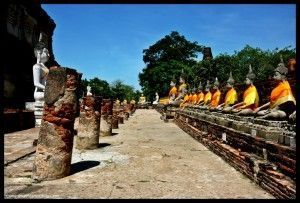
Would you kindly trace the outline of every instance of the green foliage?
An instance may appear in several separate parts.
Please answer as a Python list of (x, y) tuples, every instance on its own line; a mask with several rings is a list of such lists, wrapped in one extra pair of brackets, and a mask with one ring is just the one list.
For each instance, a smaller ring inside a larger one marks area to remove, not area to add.
[(102, 96), (103, 98), (107, 98), (118, 99), (122, 102), (125, 98), (129, 101), (133, 99), (137, 101), (139, 97), (142, 94), (138, 91), (135, 91), (133, 87), (125, 84), (120, 80), (113, 81), (111, 85), (106, 81), (100, 79), (96, 77), (94, 78), (89, 80), (85, 79), (81, 80), (80, 87), (80, 96), (82, 97), (86, 95), (87, 91), (86, 87), (89, 85), (91, 86), (91, 90), (92, 94), (98, 96)]
[[(203, 46), (198, 45), (197, 42), (191, 42), (185, 39), (185, 37), (181, 35), (177, 32), (173, 31), (171, 34), (167, 35), (163, 38), (152, 45), (147, 49), (143, 50), (143, 59), (146, 65), (146, 66), (139, 75), (139, 80), (142, 87), (142, 91), (149, 101), (153, 101), (155, 98), (155, 92), (158, 92), (159, 96), (167, 95), (170, 87), (169, 85), (172, 78), (174, 77), (178, 80), (180, 75), (182, 70), (187, 76), (187, 82), (194, 80), (190, 66), (191, 67), (196, 64), (196, 60), (197, 54), (203, 50)], [(179, 83), (177, 80), (177, 85)]]
[(139, 75), (140, 84), (145, 95), (147, 95), (153, 100), (156, 91), (160, 96), (168, 94), (170, 81), (173, 76), (178, 80), (182, 69), (187, 77), (186, 81), (188, 85), (188, 88), (197, 87), (200, 81), (205, 85), (207, 80), (214, 81), (215, 77), (218, 77), (221, 85), (225, 84), (229, 76), (230, 71), (232, 71), (233, 77), (237, 83), (243, 83), (248, 72), (250, 63), (256, 76), (256, 81), (260, 81), (272, 78), (274, 69), (280, 61), (280, 55), (282, 55), (285, 64), (287, 65), (289, 58), (296, 58), (296, 49), (290, 46), (282, 49), (268, 50), (265, 51), (259, 48), (254, 48), (247, 44), (241, 51), (235, 51), (233, 55), (226, 54), (221, 54), (212, 59), (207, 59), (200, 61), (195, 61), (196, 54), (202, 50), (202, 46), (197, 45), (197, 41), (192, 43), (186, 40), (184, 36), (180, 36), (177, 32), (172, 32), (171, 34), (166, 36), (144, 51), (143, 59), (146, 64), (146, 66)]

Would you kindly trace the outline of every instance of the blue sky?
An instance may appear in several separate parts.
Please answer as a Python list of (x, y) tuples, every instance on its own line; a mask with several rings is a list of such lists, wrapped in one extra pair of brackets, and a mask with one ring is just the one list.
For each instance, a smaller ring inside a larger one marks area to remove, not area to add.
[[(290, 4), (194, 4), (124, 4), (120, 5), (114, 4), (100, 4), (96, 5), (90, 4), (43, 4), (42, 7), (55, 22), (56, 26), (53, 37), (53, 49), (55, 57), (60, 65), (74, 68), (83, 73), (83, 78), (90, 79), (96, 77), (106, 80), (110, 83), (117, 79), (121, 79), (126, 84), (140, 90), (138, 79), (138, 74), (145, 66), (142, 57), (142, 51), (173, 31), (177, 31), (189, 41), (197, 41), (199, 45), (210, 46), (214, 56), (223, 53), (233, 54), (235, 50), (240, 51), (246, 44), (266, 50), (268, 49), (283, 48), (290, 45), (296, 48), (296, 4)], [(200, 54), (197, 60), (202, 60), (202, 55)]]

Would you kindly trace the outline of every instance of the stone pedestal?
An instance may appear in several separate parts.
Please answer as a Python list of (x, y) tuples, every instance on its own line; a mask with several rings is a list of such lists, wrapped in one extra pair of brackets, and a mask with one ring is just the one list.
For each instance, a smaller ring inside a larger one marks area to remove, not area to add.
[(73, 144), (74, 128), (74, 124), (78, 100), (76, 90), (81, 78), (81, 74), (78, 74), (74, 69), (58, 67), (52, 67), (49, 72), (45, 89), (45, 98), (44, 113), (38, 138), (33, 170), (33, 179), (37, 181), (48, 180), (52, 180), (65, 177), (70, 174), (71, 159)]
[(99, 142), (100, 120), (101, 102), (102, 98), (100, 97), (86, 96), (88, 97), (84, 97), (80, 106), (80, 113), (79, 120), (78, 133), (76, 139), (76, 148), (81, 150), (82, 149), (94, 149), (98, 147)]
[(35, 123), (35, 127), (40, 127), (41, 125), (41, 123), (43, 115), (44, 105), (44, 101), (35, 101), (34, 103), (34, 107)]
[(111, 136), (112, 132), (112, 112), (113, 104), (111, 99), (104, 99), (102, 100), (101, 113), (100, 130), (100, 137), (109, 136)]

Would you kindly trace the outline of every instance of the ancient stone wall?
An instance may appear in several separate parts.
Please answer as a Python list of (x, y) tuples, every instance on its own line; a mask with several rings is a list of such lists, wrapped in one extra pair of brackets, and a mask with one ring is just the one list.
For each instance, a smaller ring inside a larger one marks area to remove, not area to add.
[[(202, 117), (199, 113), (197, 113), (185, 110), (177, 110), (175, 117), (175, 123), (186, 132), (206, 146), (238, 170), (247, 176), (276, 197), (284, 199), (294, 199), (296, 195), (296, 149), (289, 146), (285, 146), (274, 141), (264, 138), (257, 136), (261, 132), (256, 131), (253, 135), (251, 129), (244, 129), (243, 126), (248, 125), (253, 127), (253, 124), (249, 123), (248, 124), (237, 120), (228, 120), (228, 123), (218, 115), (209, 114), (203, 113)], [(269, 129), (279, 129), (284, 126), (279, 126), (279, 128), (266, 126), (266, 133)], [(272, 137), (272, 130), (270, 130), (267, 136)]]

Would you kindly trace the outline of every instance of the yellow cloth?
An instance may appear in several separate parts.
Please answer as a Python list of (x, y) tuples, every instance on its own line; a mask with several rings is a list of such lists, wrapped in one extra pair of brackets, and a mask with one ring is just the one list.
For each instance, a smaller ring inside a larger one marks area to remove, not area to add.
[(159, 100), (159, 104), (168, 104), (169, 100), (169, 97), (164, 97), (160, 99)]
[(200, 92), (197, 96), (197, 104), (198, 104), (204, 100), (204, 96), (203, 92)]
[(296, 101), (293, 95), (289, 84), (288, 81), (282, 81), (284, 82), (280, 82), (278, 86), (272, 90), (270, 98), (270, 108), (273, 108), (288, 101), (292, 101), (296, 106)]
[[(244, 105), (243, 105), (239, 108), (243, 108), (247, 106), (249, 107), (246, 108), (249, 108), (253, 110), (258, 107), (259, 101), (259, 97), (255, 86), (253, 84), (251, 85), (244, 91), (243, 98)], [(249, 104), (250, 106), (248, 106)]]
[(187, 85), (184, 83), (180, 85), (178, 91), (181, 92), (184, 90), (182, 89), (186, 89)]
[(220, 99), (221, 95), (221, 92), (218, 90), (214, 92), (212, 96), (212, 98), (210, 104), (211, 107), (217, 107), (219, 104)]
[(224, 104), (225, 102), (225, 107), (230, 106), (228, 105), (233, 105), (237, 100), (237, 93), (235, 89), (233, 88), (231, 88), (226, 94)]
[(192, 100), (193, 96), (194, 95), (190, 94), (189, 95), (188, 103), (192, 103)]
[(176, 98), (177, 94), (177, 88), (175, 86), (171, 88), (169, 92), (169, 97), (171, 97), (174, 93)]
[(204, 104), (207, 104), (211, 99), (211, 97), (212, 95), (210, 91), (206, 93), (204, 97)]

